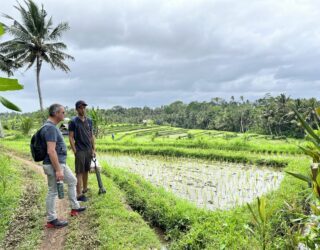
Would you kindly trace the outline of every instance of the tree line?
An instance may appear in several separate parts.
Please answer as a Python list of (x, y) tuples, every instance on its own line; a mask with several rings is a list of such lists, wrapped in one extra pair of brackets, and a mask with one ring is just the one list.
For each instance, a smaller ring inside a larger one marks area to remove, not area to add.
[(314, 98), (293, 99), (283, 94), (274, 97), (267, 93), (264, 97), (253, 101), (246, 100), (242, 97), (237, 101), (233, 96), (229, 101), (218, 97), (203, 102), (194, 101), (186, 104), (181, 101), (176, 101), (170, 104), (155, 108), (144, 107), (142, 108), (137, 107), (127, 108), (116, 106), (107, 110), (100, 110), (102, 116), (110, 123), (142, 123), (143, 121), (150, 120), (159, 125), (169, 125), (177, 127), (192, 129), (207, 129), (237, 132), (243, 133), (248, 132), (271, 135), (278, 137), (295, 137), (300, 138), (304, 136), (304, 132), (297, 122), (292, 108), (295, 108), (306, 120), (316, 130), (319, 119), (317, 115), (316, 109), (319, 105), (319, 101)]
[[(264, 97), (253, 101), (246, 100), (242, 97), (238, 100), (232, 97), (229, 101), (217, 97), (209, 101), (198, 102), (194, 101), (187, 104), (180, 101), (176, 101), (170, 104), (155, 108), (146, 107), (133, 107), (127, 108), (120, 106), (115, 106), (109, 109), (90, 108), (88, 114), (102, 127), (118, 123), (141, 124), (145, 123), (178, 127), (189, 129), (198, 129), (228, 131), (242, 133), (246, 132), (271, 135), (277, 138), (293, 137), (298, 138), (304, 137), (304, 132), (297, 120), (293, 108), (297, 110), (313, 129), (319, 129), (318, 124), (320, 120), (317, 114), (317, 110), (320, 105), (316, 98), (301, 98), (295, 99), (288, 97), (284, 94), (273, 96), (267, 93)], [(24, 118), (29, 118), (40, 125), (43, 121), (45, 116), (44, 112), (38, 111), (36, 112), (26, 113), (19, 115), (16, 113), (4, 113), (0, 114), (0, 118), (9, 129), (16, 129)], [(75, 110), (66, 108), (67, 116), (71, 117), (76, 115)]]

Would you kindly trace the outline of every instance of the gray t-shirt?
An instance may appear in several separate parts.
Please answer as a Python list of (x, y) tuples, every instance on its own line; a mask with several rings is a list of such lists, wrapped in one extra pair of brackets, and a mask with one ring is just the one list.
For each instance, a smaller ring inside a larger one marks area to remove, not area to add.
[[(45, 126), (41, 131), (41, 135), (45, 142), (56, 142), (56, 149), (55, 147), (58, 157), (59, 163), (65, 164), (66, 163), (67, 153), (67, 148), (62, 135), (61, 131), (57, 128), (55, 124), (50, 121), (46, 121)], [(43, 162), (43, 164), (51, 164), (51, 162), (48, 154), (47, 154)]]

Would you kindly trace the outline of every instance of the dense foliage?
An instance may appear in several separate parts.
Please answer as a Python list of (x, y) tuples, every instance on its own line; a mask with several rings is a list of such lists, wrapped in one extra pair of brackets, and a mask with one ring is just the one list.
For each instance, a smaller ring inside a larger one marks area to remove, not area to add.
[(307, 121), (315, 127), (317, 119), (314, 109), (319, 103), (315, 98), (307, 99), (293, 99), (282, 94), (278, 96), (274, 97), (267, 95), (253, 102), (245, 101), (242, 97), (239, 102), (233, 98), (229, 101), (219, 98), (214, 98), (208, 102), (192, 102), (188, 104), (178, 101), (172, 103), (158, 108), (152, 109), (147, 107), (141, 108), (125, 108), (118, 106), (106, 111), (105, 114), (110, 123), (118, 122), (139, 123), (145, 121), (151, 120), (160, 125), (169, 125), (186, 128), (211, 129), (238, 132), (244, 132), (248, 131), (277, 136), (282, 136), (303, 137), (303, 130), (297, 124), (293, 113), (291, 107), (295, 107), (300, 113), (304, 115)]
[[(125, 108), (120, 106), (116, 106), (110, 109), (100, 109), (94, 110), (101, 119), (109, 124), (120, 123), (133, 123), (137, 124), (146, 123), (155, 123), (159, 125), (169, 125), (177, 127), (192, 129), (209, 129), (236, 132), (253, 132), (263, 134), (271, 135), (275, 137), (294, 137), (301, 138), (304, 134), (303, 130), (297, 123), (292, 108), (295, 108), (313, 128), (317, 128), (317, 122), (319, 119), (314, 109), (319, 106), (319, 102), (315, 98), (307, 99), (293, 99), (283, 94), (274, 97), (268, 94), (263, 97), (255, 101), (244, 100), (242, 97), (239, 102), (233, 98), (229, 101), (219, 98), (214, 98), (208, 102), (199, 102), (195, 101), (188, 104), (178, 101), (157, 108), (143, 107), (144, 108), (137, 107)], [(76, 113), (72, 109), (68, 111), (68, 116), (72, 116)], [(39, 117), (39, 112), (25, 115), (30, 116)]]

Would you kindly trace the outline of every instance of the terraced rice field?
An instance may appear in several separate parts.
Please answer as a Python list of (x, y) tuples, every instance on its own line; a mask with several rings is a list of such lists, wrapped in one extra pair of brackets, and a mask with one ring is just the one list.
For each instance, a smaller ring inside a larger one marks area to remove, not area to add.
[(229, 209), (247, 202), (252, 202), (255, 198), (278, 188), (282, 180), (284, 175), (282, 171), (274, 168), (260, 167), (249, 165), (234, 164), (191, 159), (181, 158), (171, 158), (144, 156), (133, 156), (114, 154), (102, 154), (99, 159), (106, 161), (111, 166), (124, 169), (137, 174), (148, 180), (155, 185), (160, 186), (182, 198), (186, 199), (194, 203), (198, 206), (211, 210), (222, 209)]

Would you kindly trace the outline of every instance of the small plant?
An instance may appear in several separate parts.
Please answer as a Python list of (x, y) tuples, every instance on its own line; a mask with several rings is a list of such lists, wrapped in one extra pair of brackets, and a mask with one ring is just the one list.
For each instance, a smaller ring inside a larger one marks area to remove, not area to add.
[(104, 135), (106, 122), (105, 118), (102, 113), (102, 111), (98, 108), (93, 108), (89, 110), (88, 109), (88, 113), (91, 118), (93, 122), (93, 131), (96, 138), (100, 138)]
[(6, 130), (9, 130), (9, 128), (8, 124), (3, 124), (3, 128)]
[(263, 197), (259, 198), (258, 196), (257, 200), (258, 210), (258, 214), (255, 213), (252, 207), (248, 202), (247, 205), (253, 217), (254, 224), (254, 228), (252, 228), (248, 225), (246, 225), (246, 227), (260, 243), (261, 244), (261, 248), (264, 250), (266, 249), (267, 241), (267, 233), (266, 235), (267, 229), (267, 223), (266, 208), (265, 210), (266, 204), (266, 199)]
[[(308, 183), (308, 187), (312, 187), (312, 192), (315, 197), (314, 201), (310, 203), (312, 214), (307, 216), (303, 215), (299, 218), (297, 220), (304, 224), (307, 230), (297, 237), (299, 241), (305, 243), (309, 248), (314, 249), (318, 249), (320, 242), (320, 177), (320, 169), (319, 165), (320, 159), (320, 136), (318, 135), (319, 131), (313, 130), (311, 126), (305, 121), (298, 111), (294, 109), (294, 111), (303, 128), (304, 128), (307, 134), (306, 139), (312, 144), (309, 144), (305, 147), (300, 147), (303, 152), (307, 155), (311, 157), (313, 162), (311, 165), (311, 169), (308, 175), (304, 175), (299, 173), (295, 173), (287, 171), (285, 172), (299, 179)], [(319, 108), (315, 111), (319, 116)]]
[(9, 170), (8, 170), (10, 163), (10, 159), (7, 157), (1, 156), (0, 159), (0, 185), (0, 195), (4, 194), (6, 191), (9, 180), (9, 175), (8, 177)]
[(193, 139), (194, 138), (194, 134), (188, 132), (187, 137), (188, 135), (188, 139)]

